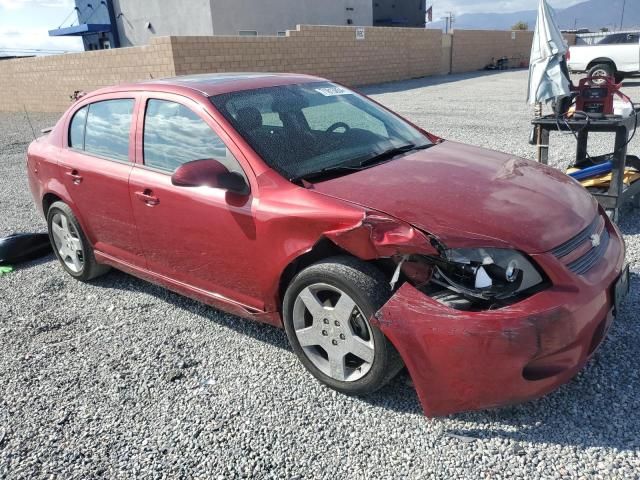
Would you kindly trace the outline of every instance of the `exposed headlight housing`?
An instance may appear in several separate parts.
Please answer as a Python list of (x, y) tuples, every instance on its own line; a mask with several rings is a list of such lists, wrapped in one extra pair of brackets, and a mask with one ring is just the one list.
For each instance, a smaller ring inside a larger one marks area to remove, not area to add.
[(446, 250), (441, 258), (434, 259), (435, 271), (432, 281), (465, 296), (487, 300), (495, 299), (499, 300), (511, 297), (543, 283), (543, 277), (537, 269), (526, 256), (515, 250), (494, 248), (465, 248)]

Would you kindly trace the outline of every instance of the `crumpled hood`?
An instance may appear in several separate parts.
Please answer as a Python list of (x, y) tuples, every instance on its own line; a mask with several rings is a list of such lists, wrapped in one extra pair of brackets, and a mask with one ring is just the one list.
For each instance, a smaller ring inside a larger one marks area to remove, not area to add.
[(561, 244), (589, 225), (597, 212), (597, 202), (586, 190), (569, 177), (550, 167), (502, 153), (448, 141), (432, 147), (359, 172), (315, 184), (312, 188), (317, 192), (357, 204), (391, 215), (435, 236), (447, 246), (501, 246), (519, 249), (528, 253), (545, 252)]

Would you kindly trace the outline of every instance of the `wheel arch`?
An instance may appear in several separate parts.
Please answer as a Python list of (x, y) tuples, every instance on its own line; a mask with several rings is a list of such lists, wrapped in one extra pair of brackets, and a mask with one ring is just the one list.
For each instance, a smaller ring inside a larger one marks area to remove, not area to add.
[(325, 259), (337, 256), (347, 256), (355, 258), (375, 266), (388, 276), (390, 275), (388, 270), (389, 266), (385, 264), (385, 258), (379, 258), (372, 260), (362, 259), (357, 255), (339, 246), (327, 237), (323, 236), (315, 243), (311, 249), (302, 253), (289, 262), (289, 263), (283, 270), (280, 276), (277, 293), (277, 304), (280, 314), (282, 314), (282, 305), (286, 291), (294, 277), (300, 272), (311, 265)]
[(338, 255), (352, 255), (342, 249), (325, 237), (321, 237), (319, 241), (314, 244), (310, 250), (304, 252), (296, 257), (285, 267), (280, 276), (277, 294), (278, 295), (277, 302), (278, 308), (282, 314), (282, 304), (286, 290), (297, 273), (311, 265), (323, 259)]
[(617, 73), (617, 67), (614, 61), (611, 59), (607, 57), (600, 57), (591, 61), (587, 66), (587, 70), (589, 70), (595, 66), (599, 64), (608, 64), (612, 66)]
[(49, 209), (53, 203), (57, 201), (61, 201), (68, 204), (63, 198), (56, 194), (51, 192), (44, 193), (42, 200), (42, 209), (46, 218)]
[(47, 219), (48, 211), (53, 203), (60, 201), (66, 204), (71, 210), (87, 238), (92, 245), (94, 244), (94, 239), (92, 233), (86, 227), (84, 220), (78, 211), (75, 205), (66, 193), (67, 192), (54, 188), (48, 188), (42, 196), (41, 205), (45, 220)]

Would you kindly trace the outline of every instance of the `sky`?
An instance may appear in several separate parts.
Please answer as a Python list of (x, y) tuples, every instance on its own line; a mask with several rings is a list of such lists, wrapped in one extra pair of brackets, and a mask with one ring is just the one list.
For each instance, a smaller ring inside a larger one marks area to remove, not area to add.
[[(74, 0), (0, 0), (0, 55), (5, 55), (19, 53), (60, 53), (64, 51), (78, 51), (83, 49), (81, 40), (77, 37), (48, 37), (48, 30), (57, 28), (74, 8)], [(457, 15), (468, 13), (510, 12), (536, 9), (538, 0), (427, 0), (427, 4), (434, 4), (434, 20), (444, 16), (444, 12), (451, 11)], [(585, 0), (549, 0), (551, 5), (556, 8), (565, 8)], [(74, 13), (65, 24), (66, 25), (76, 18)]]
[[(434, 4), (434, 16), (437, 18), (442, 17), (444, 12), (450, 11), (457, 15), (468, 13), (489, 13), (496, 12), (505, 13), (528, 10), (537, 10), (538, 0), (495, 0), (491, 1), (465, 0), (427, 0), (427, 5)], [(586, 0), (547, 0), (552, 7), (559, 9), (566, 8)]]
[[(0, 0), (0, 55), (9, 55), (17, 53), (27, 54), (36, 49), (50, 49), (52, 53), (83, 50), (82, 41), (77, 37), (66, 38), (62, 37), (48, 37), (48, 30), (57, 28), (67, 15), (72, 12), (75, 4), (72, 0)], [(78, 18), (73, 14), (66, 26), (73, 19)], [(20, 52), (16, 49), (24, 49)]]

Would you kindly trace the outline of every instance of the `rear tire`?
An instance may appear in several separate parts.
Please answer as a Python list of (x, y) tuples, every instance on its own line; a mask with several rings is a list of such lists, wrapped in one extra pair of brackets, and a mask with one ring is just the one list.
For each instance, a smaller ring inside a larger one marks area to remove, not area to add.
[(380, 389), (402, 369), (403, 363), (397, 351), (378, 328), (368, 321), (388, 299), (391, 293), (388, 281), (378, 269), (353, 257), (340, 256), (327, 259), (312, 265), (301, 272), (293, 279), (286, 292), (283, 304), (284, 325), (291, 347), (305, 367), (322, 383), (333, 389), (348, 395), (364, 395)]
[[(617, 71), (614, 65), (607, 63), (601, 63), (593, 66), (588, 72), (588, 77), (599, 77), (604, 76), (613, 77), (616, 83), (620, 83), (624, 78), (622, 74)], [(598, 83), (597, 80), (593, 83)]]
[(96, 263), (93, 249), (75, 216), (69, 206), (60, 200), (52, 204), (47, 212), (47, 223), (49, 236), (52, 247), (56, 256), (67, 273), (78, 280), (87, 281), (104, 274), (111, 269), (107, 266)]

